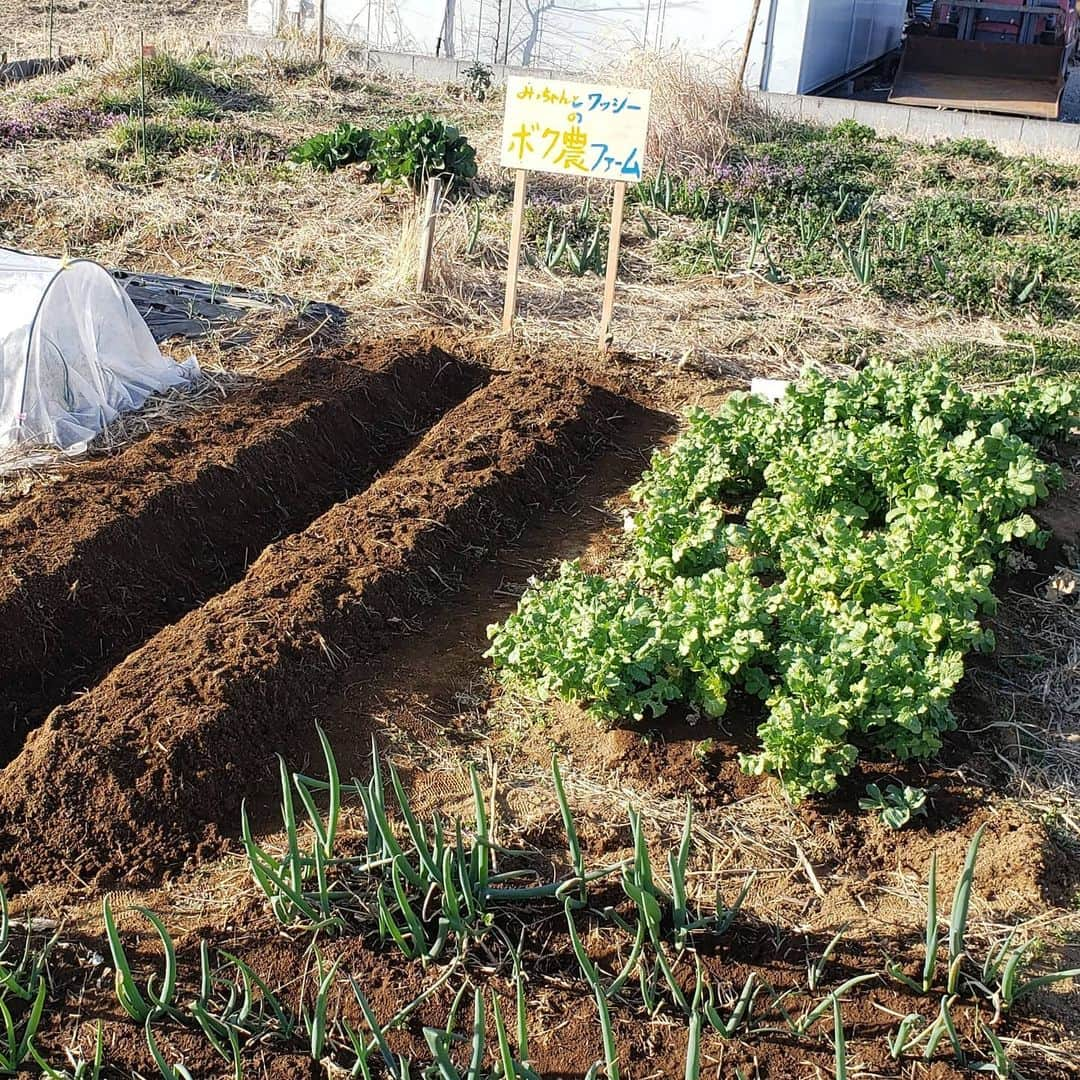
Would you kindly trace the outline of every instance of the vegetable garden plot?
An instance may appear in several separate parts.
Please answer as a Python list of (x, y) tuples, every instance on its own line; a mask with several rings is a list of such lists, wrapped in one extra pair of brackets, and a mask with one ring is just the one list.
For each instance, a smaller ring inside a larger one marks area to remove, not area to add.
[[(353, 666), (317, 646), (290, 662), (273, 693), (307, 693), (337, 755), (336, 767), (324, 763), (307, 707), (252, 711), (293, 729), (279, 735), (264, 754), (265, 767), (253, 768), (246, 786), (256, 831), (244, 848), (251, 865), (297, 885), (300, 904), (265, 877), (269, 896), (244, 878), (239, 859), (202, 866), (179, 885), (142, 897), (110, 896), (111, 913), (120, 928), (106, 941), (100, 895), (77, 905), (81, 949), (108, 957), (123, 948), (134, 974), (115, 990), (109, 978), (87, 980), (87, 962), (59, 946), (50, 962), (47, 1012), (37, 1049), (56, 1063), (75, 1042), (91, 1058), (98, 1017), (104, 1017), (106, 1075), (154, 1075), (152, 1047), (196, 1076), (235, 1076), (234, 1052), (246, 1075), (318, 1075), (329, 1057), (345, 1074), (376, 1031), (413, 1065), (409, 1076), (442, 1075), (427, 1067), (448, 1026), (458, 1034), (446, 1044), (459, 1070), (471, 1055), (475, 996), (480, 991), (487, 1020), (483, 1077), (500, 1059), (495, 1009), (508, 1029), (508, 1053), (542, 1076), (581, 1076), (611, 1048), (623, 1079), (835, 1074), (834, 997), (852, 1074), (962, 1078), (940, 1010), (944, 994), (947, 1015), (972, 1065), (988, 1059), (990, 1044), (981, 1025), (993, 1019), (973, 980), (1004, 981), (981, 902), (1020, 891), (1026, 912), (1047, 913), (1039, 887), (1044, 858), (1061, 860), (1045, 832), (1016, 808), (941, 802), (945, 773), (935, 774), (933, 822), (894, 834), (835, 800), (791, 813), (776, 796), (775, 785), (749, 776), (733, 800), (781, 808), (765, 821), (736, 816), (756, 837), (790, 813), (824, 895), (819, 900), (793, 855), (733, 846), (717, 815), (716, 764), (694, 752), (713, 728), (699, 719), (694, 734), (680, 735), (680, 717), (600, 733), (579, 708), (543, 710), (520, 732), (499, 721), (500, 696), (477, 706), (484, 623), (506, 615), (523, 577), (552, 557), (584, 552), (583, 566), (602, 571), (620, 548), (608, 543), (613, 510), (645, 462), (640, 450), (661, 440), (659, 428), (644, 436), (631, 417), (610, 442), (637, 437), (619, 470), (610, 450), (575, 470), (575, 487), (442, 603), (455, 543), (474, 542), (484, 528), (456, 529), (446, 552), (433, 552), (448, 517), (426, 513), (418, 500), (404, 506), (414, 519), (387, 525), (407, 553), (412, 535), (427, 534), (428, 547), (401, 565), (381, 567), (393, 577), (401, 573), (441, 603), (417, 617), (423, 596), (395, 607), (396, 588), (378, 593), (389, 606), (355, 614), (354, 639), (384, 632), (374, 621), (385, 611), (409, 622), (410, 635)], [(178, 706), (181, 721), (197, 720), (202, 701), (184, 700), (185, 687), (154, 694), (149, 729), (128, 708), (129, 767), (140, 770), (153, 752), (148, 740), (163, 739), (152, 777), (168, 790), (120, 803), (120, 818), (151, 807), (187, 810), (181, 786), (194, 783), (208, 804), (219, 793), (207, 787), (222, 761), (253, 741), (253, 730), (220, 726), (201, 733), (201, 759), (182, 756), (194, 726), (170, 742), (166, 724)], [(305, 533), (271, 549), (251, 573), (294, 618), (287, 630), (310, 629), (309, 610), (285, 602), (292, 589), (260, 566), (289, 558), (315, 586), (357, 557), (362, 601), (371, 579), (341, 523), (365, 520), (339, 506)], [(1040, 1017), (1044, 1001), (1027, 988), (1031, 981), (1077, 960), (1059, 956), (1055, 941), (1011, 987), (1025, 990), (994, 1027), (1025, 1076), (1064, 1080), (1068, 1067), (1032, 1068), (1013, 1040), (1047, 1042), (1062, 1024)], [(499, 458), (523, 436), (527, 406), (506, 414), (483, 390), (469, 404), (486, 399), (490, 409), (466, 405), (437, 426), (454, 452), (438, 462), (450, 478), (469, 460), (461, 448), (463, 434), (496, 431), (472, 461)], [(144, 656), (164, 686), (182, 669), (160, 663), (166, 630), (91, 693), (93, 714), (61, 710), (92, 766), (91, 720), (105, 719), (121, 683), (149, 699), (153, 688), (135, 673)], [(958, 998), (945, 992), (953, 970), (955, 893), (974, 832), (983, 826)], [(941, 923), (931, 994), (916, 993), (899, 978), (925, 971), (922, 912), (932, 852)], [(262, 645), (283, 625), (251, 623), (252, 666), (236, 663), (236, 649), (216, 655), (223, 683), (256, 685)], [(353, 504), (383, 491), (383, 507), (407, 474), (434, 475), (430, 436)], [(177, 949), (177, 983), (161, 978), (163, 945), (132, 900), (156, 910)], [(453, 816), (463, 815), (462, 850), (450, 839), (451, 887), (430, 877), (432, 865), (447, 865), (427, 851), (438, 835), (454, 838)], [(297, 831), (281, 835), (258, 828), (275, 809), (283, 778)], [(604, 874), (589, 882), (584, 906), (567, 912), (568, 882), (577, 864)], [(209, 904), (192, 920), (170, 899), (210, 888)], [(565, 459), (546, 447), (532, 458), (546, 478), (564, 475)], [(245, 971), (265, 980), (275, 1006), (264, 992), (250, 1008), (243, 1003)], [(564, 818), (554, 791), (550, 755), (558, 757), (571, 807)], [(378, 730), (381, 785), (358, 751)], [(476, 840), (489, 828), (494, 847), (485, 888)], [(495, 806), (487, 825), (472, 806), (470, 764), (479, 776), (480, 804)], [(511, 391), (514, 402), (553, 392), (517, 378)], [(416, 666), (441, 650), (424, 698)], [(42, 771), (63, 762), (62, 737), (48, 733), (56, 753), (37, 760)], [(228, 593), (200, 612), (205, 641)], [(514, 877), (527, 868), (539, 892), (515, 897)], [(377, 1047), (367, 1052), (372, 1078), (391, 1075)], [(560, 520), (583, 518), (569, 547), (560, 542)], [(663, 914), (644, 930), (652, 904), (632, 899), (647, 889)], [(59, 860), (43, 879), (50, 896), (62, 879)], [(681, 890), (671, 888), (685, 850), (690, 866)], [(407, 725), (411, 710), (435, 712), (426, 727)], [(691, 844), (679, 840), (693, 793)], [(109, 842), (130, 843), (130, 834), (107, 823)], [(280, 747), (286, 763), (279, 779), (268, 749)], [(596, 988), (603, 990), (610, 1030), (601, 1025)], [(652, 871), (637, 839), (643, 825), (651, 849)], [(333, 694), (348, 695), (351, 714), (334, 709)], [(43, 797), (29, 831), (50, 817)], [(373, 1027), (352, 987), (352, 979), (377, 1020)], [(387, 909), (399, 938), (373, 912)], [(73, 781), (65, 777), (65, 804), (75, 802)], [(337, 775), (340, 805), (323, 778)], [(1017, 915), (1012, 907), (1001, 920), (1004, 935)], [(784, 895), (787, 907), (771, 908), (767, 896)], [(300, 905), (315, 905), (317, 931)], [(147, 818), (139, 826), (159, 834), (161, 823)], [(471, 700), (455, 701), (457, 688), (474, 691)], [(386, 856), (390, 833), (402, 856)], [(101, 769), (89, 775), (90, 790), (102, 781)], [(232, 1016), (236, 1050), (225, 1039)], [(718, 859), (729, 872), (708, 876)], [(690, 1069), (692, 1042), (701, 1068)]]
[(610, 394), (571, 376), (532, 377), (501, 375), (438, 422), (412, 451), (363, 493), (340, 503), (303, 531), (269, 547), (238, 584), (164, 630), (119, 665), (93, 690), (53, 713), (4, 772), (0, 802), (4, 865), (10, 880), (39, 881), (65, 865), (87, 879), (99, 873), (132, 881), (149, 878), (236, 825), (241, 796), (272, 769), (272, 750), (289, 748), (298, 725), (308, 725), (311, 702), (344, 658), (362, 655), (493, 545), (518, 531), (536, 507), (549, 503), (579, 461), (595, 448), (617, 407)]
[(40, 488), (0, 516), (0, 561), (7, 570), (0, 585), (0, 680), (4, 688), (1, 752), (5, 760), (17, 751), (24, 733), (75, 688), (90, 681), (161, 628), (238, 579), (262, 549), (275, 538), (302, 527), (341, 498), (355, 492), (406, 449), (416, 433), (477, 387), (486, 376), (484, 370), (457, 362), (438, 349), (417, 345), (353, 360), (311, 359), (254, 389), (241, 391), (207, 414), (191, 414), (109, 458), (76, 467), (65, 484)]

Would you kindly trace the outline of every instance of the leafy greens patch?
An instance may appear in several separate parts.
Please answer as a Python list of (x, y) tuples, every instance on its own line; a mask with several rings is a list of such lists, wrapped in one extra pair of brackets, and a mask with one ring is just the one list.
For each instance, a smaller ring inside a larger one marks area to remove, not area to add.
[(743, 393), (730, 396), (717, 413), (691, 412), (685, 432), (669, 451), (658, 453), (632, 495), (637, 507), (626, 523), (631, 549), (616, 575), (606, 579), (566, 563), (553, 581), (532, 581), (516, 612), (490, 631), (490, 656), (504, 680), (535, 694), (577, 701), (604, 723), (661, 716), (673, 702), (687, 702), (708, 716), (722, 716), (733, 688), (761, 697), (768, 712), (758, 731), (762, 748), (741, 761), (747, 772), (776, 774), (792, 799), (832, 790), (863, 752), (907, 758), (932, 756), (955, 723), (949, 704), (970, 650), (994, 647), (978, 616), (994, 607), (989, 583), (1008, 544), (1046, 542), (1027, 511), (1060, 481), (1060, 470), (1037, 453), (1043, 441), (1069, 432), (1075, 423), (1080, 391), (1070, 382), (1025, 380), (993, 393), (967, 393), (939, 366), (900, 370), (876, 363), (843, 382), (808, 373), (777, 406)]

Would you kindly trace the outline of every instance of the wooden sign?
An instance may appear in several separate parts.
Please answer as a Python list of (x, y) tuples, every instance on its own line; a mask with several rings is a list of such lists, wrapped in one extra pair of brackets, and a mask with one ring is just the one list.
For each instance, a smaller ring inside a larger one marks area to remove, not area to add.
[(550, 78), (511, 77), (507, 82), (500, 164), (515, 170), (515, 186), (503, 328), (511, 331), (516, 312), (517, 285), (528, 170), (615, 182), (600, 337), (601, 348), (607, 347), (614, 300), (626, 183), (640, 180), (643, 175), (650, 100), (649, 90)]

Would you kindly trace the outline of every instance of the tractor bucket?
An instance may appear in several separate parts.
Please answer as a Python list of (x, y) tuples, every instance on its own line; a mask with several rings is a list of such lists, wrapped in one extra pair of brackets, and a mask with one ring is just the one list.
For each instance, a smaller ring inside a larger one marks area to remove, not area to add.
[(1058, 119), (1064, 83), (1065, 45), (1024, 45), (995, 41), (972, 41), (930, 36), (912, 36), (907, 39), (889, 100), (893, 103), (917, 106), (952, 108), (1053, 119)]

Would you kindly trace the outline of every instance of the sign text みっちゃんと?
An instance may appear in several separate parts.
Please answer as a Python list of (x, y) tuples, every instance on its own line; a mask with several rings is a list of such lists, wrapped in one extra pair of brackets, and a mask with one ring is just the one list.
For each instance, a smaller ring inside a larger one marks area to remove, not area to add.
[(513, 77), (507, 80), (501, 164), (509, 168), (632, 182), (642, 179), (650, 97), (649, 90), (617, 87), (547, 78)]

